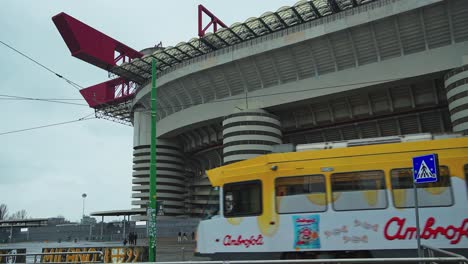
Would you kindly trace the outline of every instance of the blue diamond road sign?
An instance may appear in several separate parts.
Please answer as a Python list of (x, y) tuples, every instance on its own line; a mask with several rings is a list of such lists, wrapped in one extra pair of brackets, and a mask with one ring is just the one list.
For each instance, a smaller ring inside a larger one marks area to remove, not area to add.
[(421, 183), (438, 182), (438, 158), (437, 154), (430, 154), (423, 156), (413, 157), (413, 177), (415, 183)]

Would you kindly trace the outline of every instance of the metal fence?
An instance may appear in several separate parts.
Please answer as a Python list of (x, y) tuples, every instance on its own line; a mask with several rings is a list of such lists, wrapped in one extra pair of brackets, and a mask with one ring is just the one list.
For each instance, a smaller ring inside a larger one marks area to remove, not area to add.
[[(388, 258), (353, 258), (331, 259), (300, 259), (278, 260), (233, 260), (228, 261), (224, 260), (218, 261), (182, 261), (160, 262), (153, 262), (156, 264), (246, 264), (250, 263), (255, 264), (272, 264), (295, 263), (307, 264), (322, 263), (332, 263), (336, 264), (343, 263), (349, 264), (350, 263), (412, 263), (427, 264), (450, 263), (468, 264), (468, 259), (461, 255), (434, 247), (423, 245), (421, 247), (423, 253), (423, 257)], [(94, 251), (90, 252), (70, 252), (48, 253), (30, 253), (8, 254), (0, 254), (0, 258), (5, 257), (11, 257), (26, 256), (26, 263), (41, 263), (43, 256), (64, 255), (81, 255), (85, 254), (94, 255), (99, 254), (98, 261), (82, 261), (75, 260), (71, 262), (53, 262), (47, 261), (47, 263), (103, 263), (104, 260), (102, 251)], [(184, 259), (184, 247), (181, 248), (182, 259)], [(32, 257), (32, 260), (27, 257)]]
[[(99, 261), (82, 261), (76, 262), (78, 261), (68, 262), (46, 262), (49, 263), (53, 263), (57, 264), (62, 263), (103, 263), (103, 252), (99, 251), (95, 251), (91, 252), (85, 252), (87, 253), (79, 252), (69, 252), (47, 253), (29, 253), (7, 254), (0, 254), (0, 258), (3, 257), (17, 257), (22, 256), (26, 257), (26, 263), (42, 263), (42, 257), (47, 256), (53, 256), (58, 255), (62, 256), (67, 255), (80, 255), (87, 254), (91, 256), (94, 255), (99, 255)], [(33, 258), (32, 260), (29, 258)], [(16, 262), (11, 262), (14, 263)]]
[(427, 264), (450, 263), (468, 264), (468, 259), (461, 257), (423, 257), (421, 258), (366, 258), (344, 259), (303, 259), (281, 260), (253, 260), (231, 261), (191, 261), (169, 262), (153, 262), (156, 264), (272, 264), (299, 263), (303, 264), (326, 263), (332, 263), (336, 264), (343, 263), (349, 264), (350, 263), (412, 263)]
[(174, 262), (154, 262), (157, 264), (268, 264), (299, 263), (303, 264), (324, 263), (336, 263), (334, 264), (345, 263), (347, 264), (352, 263), (423, 263), (427, 264), (440, 263), (457, 263), (464, 264), (468, 263), (468, 261), (466, 258), (444, 257), (436, 258), (438, 257), (431, 258), (427, 258), (379, 258), (357, 259), (325, 259), (297, 260), (299, 259), (291, 260), (255, 260), (233, 261), (196, 261)]

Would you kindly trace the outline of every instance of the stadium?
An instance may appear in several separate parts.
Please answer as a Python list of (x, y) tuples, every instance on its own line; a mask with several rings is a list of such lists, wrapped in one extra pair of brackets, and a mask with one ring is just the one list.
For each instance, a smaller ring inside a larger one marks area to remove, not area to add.
[[(275, 145), (314, 143), (421, 133), (468, 132), (468, 15), (468, 2), (464, 0), (310, 0), (297, 3), (227, 27), (223, 22), (201, 5), (199, 11), (210, 17), (215, 32), (208, 33), (199, 20), (199, 37), (172, 47), (156, 47), (137, 51), (63, 13), (52, 18), (74, 56), (113, 73), (117, 78), (84, 89), (80, 92), (99, 117), (134, 126), (133, 207), (142, 214), (134, 220), (145, 220), (149, 196), (151, 60), (156, 58), (158, 90), (157, 127), (158, 151), (157, 172), (157, 193), (164, 206), (164, 215), (172, 217), (183, 216), (200, 217), (219, 204), (217, 190), (212, 188), (204, 171), (212, 168), (272, 152)], [(103, 44), (98, 47), (89, 43), (90, 39)]]

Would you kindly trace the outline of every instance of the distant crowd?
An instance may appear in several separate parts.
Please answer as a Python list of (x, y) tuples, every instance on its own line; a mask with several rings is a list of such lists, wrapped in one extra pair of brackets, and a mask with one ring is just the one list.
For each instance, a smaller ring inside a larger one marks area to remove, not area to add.
[(130, 232), (128, 236), (128, 241), (126, 237), (123, 242), (124, 246), (126, 246), (128, 242), (130, 246), (131, 245), (137, 245), (137, 243), (138, 235), (136, 233)]
[[(188, 240), (187, 235), (187, 233), (185, 232), (182, 233), (180, 230), (178, 233), (178, 237), (177, 239), (178, 243), (182, 242), (183, 241), (181, 240), (186, 241)], [(195, 239), (195, 234), (193, 231), (191, 234), (191, 240), (194, 241)]]

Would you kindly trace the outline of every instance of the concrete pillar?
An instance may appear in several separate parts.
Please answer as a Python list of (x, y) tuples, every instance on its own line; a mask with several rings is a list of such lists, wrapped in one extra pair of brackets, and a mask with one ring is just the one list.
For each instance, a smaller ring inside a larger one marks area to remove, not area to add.
[(223, 156), (224, 164), (227, 164), (255, 157), (261, 155), (269, 153), (272, 151), (272, 145), (282, 144), (282, 138), (281, 125), (279, 119), (274, 115), (269, 113), (262, 109), (248, 109), (226, 116), (225, 117), (223, 123)]
[(454, 132), (460, 132), (468, 134), (468, 64), (461, 67), (456, 68), (449, 72), (445, 76), (445, 86), (447, 94), (447, 98), (449, 106), (450, 115), (453, 129)]

